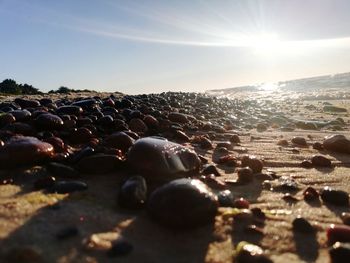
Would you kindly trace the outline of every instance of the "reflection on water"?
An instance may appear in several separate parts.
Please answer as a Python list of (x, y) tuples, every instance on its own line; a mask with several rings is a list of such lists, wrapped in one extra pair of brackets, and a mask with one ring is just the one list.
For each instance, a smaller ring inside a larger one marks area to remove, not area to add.
[(279, 85), (278, 83), (274, 83), (268, 82), (266, 83), (262, 83), (264, 84), (257, 85), (257, 88), (260, 92), (261, 90), (264, 91), (275, 91), (279, 89)]

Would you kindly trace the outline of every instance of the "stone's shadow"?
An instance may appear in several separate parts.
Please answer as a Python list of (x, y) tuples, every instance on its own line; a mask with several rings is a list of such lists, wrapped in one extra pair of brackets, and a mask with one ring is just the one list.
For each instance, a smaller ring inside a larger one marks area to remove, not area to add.
[(132, 244), (134, 244), (134, 251), (125, 258), (125, 262), (198, 262), (205, 262), (205, 258), (208, 250), (209, 244), (215, 240), (214, 234), (214, 223), (189, 229), (170, 229), (160, 225), (150, 219), (146, 213), (143, 213), (135, 218), (130, 225), (121, 232), (122, 236)]
[(324, 150), (323, 152), (322, 150), (322, 153), (327, 154), (331, 156), (342, 163), (342, 165), (350, 166), (350, 154), (342, 153), (333, 152)]
[(43, 170), (38, 167), (22, 167), (24, 168), (20, 168), (9, 170), (1, 170), (0, 173), (0, 180), (1, 184), (7, 184), (7, 183), (19, 186), (21, 187), (21, 189), (17, 194), (16, 192), (15, 196), (18, 196), (26, 194), (31, 192), (35, 189), (34, 188), (33, 186), (36, 179), (40, 178), (45, 177), (45, 174)]
[(316, 233), (301, 233), (294, 231), (293, 232), (293, 236), (295, 244), (296, 252), (298, 254), (299, 258), (306, 261), (307, 262), (313, 262), (318, 258), (319, 254), (319, 242), (318, 244)]
[(247, 223), (245, 222), (234, 222), (232, 234), (232, 240), (235, 247), (239, 242), (244, 241), (254, 244), (259, 245), (264, 235), (259, 233), (249, 232), (247, 230)]
[(224, 171), (225, 174), (233, 174), (237, 168), (238, 167), (231, 167), (226, 165), (220, 164), (215, 165), (218, 166), (216, 167)]
[(320, 199), (318, 199), (316, 200), (308, 201), (304, 200), (309, 206), (317, 208), (322, 207), (322, 201), (321, 203)]
[(242, 197), (246, 199), (250, 202), (256, 202), (257, 200), (261, 195), (262, 189), (263, 191), (263, 186), (259, 180), (254, 180), (254, 181), (247, 184), (239, 185), (241, 184), (232, 185), (234, 184), (227, 184), (228, 188), (232, 193), (234, 198), (238, 198)]
[[(41, 263), (58, 262), (109, 262), (116, 260), (123, 262), (180, 262), (204, 262), (209, 245), (214, 239), (213, 232), (213, 225), (209, 225), (184, 231), (173, 231), (165, 228), (151, 221), (145, 210), (128, 210), (120, 208), (117, 204), (118, 187), (123, 175), (109, 174), (110, 175), (87, 176), (84, 180), (89, 184), (89, 190), (82, 192), (76, 192), (65, 196), (52, 194), (48, 196), (39, 191), (29, 194), (31, 202), (35, 201), (30, 211), (25, 212), (24, 219), (12, 226), (13, 230), (0, 240), (0, 262), (13, 263), (14, 254), (13, 249), (31, 247), (41, 255)], [(83, 240), (94, 234), (105, 232), (119, 232), (127, 242), (131, 243), (134, 248), (132, 252), (126, 256), (115, 258), (109, 258), (106, 251), (91, 251), (86, 249), (83, 244)], [(72, 226), (78, 229), (78, 234), (66, 239), (59, 240), (56, 234), (64, 229)], [(8, 222), (13, 215), (9, 209), (5, 214), (2, 208), (0, 216), (0, 224)], [(49, 199), (59, 200), (52, 205), (45, 202)], [(25, 192), (16, 198), (26, 199)], [(21, 263), (20, 258), (16, 257), (16, 263)], [(21, 262), (30, 262), (27, 257)], [(28, 209), (27, 206), (19, 209)]]
[(326, 207), (338, 217), (340, 217), (343, 212), (350, 212), (350, 207), (348, 206), (339, 206), (333, 205), (329, 203), (325, 202), (322, 203), (326, 206), (324, 207)]
[(334, 171), (334, 166), (330, 167), (314, 167), (317, 171), (325, 174), (332, 173), (330, 172)]

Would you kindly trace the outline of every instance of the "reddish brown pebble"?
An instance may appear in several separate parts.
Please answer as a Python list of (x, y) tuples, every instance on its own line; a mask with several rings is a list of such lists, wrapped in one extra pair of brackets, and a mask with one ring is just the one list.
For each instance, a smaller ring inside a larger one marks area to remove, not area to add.
[(298, 146), (303, 146), (303, 147), (307, 146), (307, 142), (306, 142), (305, 138), (301, 137), (293, 137), (291, 141), (292, 143)]
[(237, 173), (238, 175), (238, 182), (244, 183), (248, 183), (252, 181), (253, 179), (253, 170), (251, 168), (247, 167), (243, 167), (243, 168), (238, 169)]
[(242, 197), (240, 198), (238, 198), (233, 201), (233, 206), (237, 208), (244, 209), (248, 209), (250, 204), (248, 200), (247, 200)]
[(317, 167), (331, 167), (331, 161), (327, 158), (321, 155), (314, 155), (311, 160), (312, 164)]
[(242, 167), (250, 167), (253, 171), (255, 173), (260, 173), (262, 170), (263, 166), (263, 162), (256, 157), (254, 156), (243, 156), (241, 162)]
[(331, 246), (333, 244), (336, 242), (350, 242), (350, 226), (344, 225), (336, 225), (332, 224), (327, 230), (327, 234), (328, 242)]
[(304, 196), (304, 200), (310, 202), (310, 201), (314, 201), (319, 200), (319, 194), (316, 189), (312, 188), (313, 187), (308, 187), (308, 188), (304, 190), (303, 194)]
[(235, 134), (230, 137), (230, 141), (233, 143), (237, 143), (236, 144), (241, 142), (239, 136)]
[(348, 212), (344, 212), (341, 214), (341, 218), (344, 224), (346, 225), (350, 225), (350, 213)]
[(43, 161), (50, 159), (54, 153), (54, 149), (52, 145), (48, 143), (43, 142), (33, 137), (15, 136), (10, 139), (4, 146), (0, 148), (0, 167), (14, 167), (23, 165), (27, 165), (36, 164)]
[(287, 140), (283, 139), (282, 139), (278, 141), (277, 144), (277, 145), (286, 147), (287, 145), (288, 147), (288, 143), (289, 144)]

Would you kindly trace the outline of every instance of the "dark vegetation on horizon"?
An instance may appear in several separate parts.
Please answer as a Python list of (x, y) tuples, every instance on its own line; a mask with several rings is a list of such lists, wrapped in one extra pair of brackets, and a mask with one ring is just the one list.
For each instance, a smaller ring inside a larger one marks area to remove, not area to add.
[[(18, 84), (15, 80), (11, 79), (4, 79), (0, 84), (0, 92), (1, 94), (22, 95), (32, 95), (45, 94), (36, 88), (31, 85), (24, 83), (26, 84)], [(94, 92), (91, 90), (86, 89), (82, 90), (78, 90), (72, 89), (62, 86), (56, 90), (51, 90), (47, 93), (52, 94), (66, 94), (70, 93), (87, 92)]]

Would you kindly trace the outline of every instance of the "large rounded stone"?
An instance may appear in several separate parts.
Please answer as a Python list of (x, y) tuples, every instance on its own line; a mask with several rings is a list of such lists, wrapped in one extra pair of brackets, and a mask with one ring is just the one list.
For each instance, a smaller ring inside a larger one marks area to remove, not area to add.
[(350, 153), (350, 140), (348, 140), (345, 136), (340, 134), (335, 134), (337, 135), (332, 135), (326, 136), (324, 140), (323, 145), (326, 150), (343, 153)]
[(129, 166), (137, 171), (147, 177), (162, 177), (163, 179), (168, 177), (173, 178), (179, 177), (186, 173), (198, 173), (201, 163), (199, 158), (195, 152), (178, 144), (166, 140), (166, 139), (159, 137), (148, 137), (137, 140), (135, 143), (129, 150), (127, 156), (127, 161)]
[(105, 138), (107, 139), (104, 140), (104, 144), (109, 147), (112, 147), (117, 148), (125, 152), (132, 146), (135, 140), (124, 132), (116, 132)]
[(45, 113), (38, 116), (35, 121), (37, 126), (42, 129), (47, 130), (54, 130), (62, 128), (64, 123), (63, 122), (63, 121), (59, 116), (47, 113), (47, 114)]
[(43, 142), (33, 137), (15, 136), (10, 139), (4, 146), (0, 148), (0, 168), (4, 168), (13, 167), (24, 165), (30, 165), (45, 161), (54, 155), (54, 149), (51, 144)]
[(182, 178), (170, 182), (155, 190), (151, 195), (148, 204), (148, 210), (153, 219), (166, 226), (177, 228), (183, 228), (196, 226), (208, 223), (213, 221), (217, 211), (218, 205), (217, 197), (205, 184), (198, 180)]

